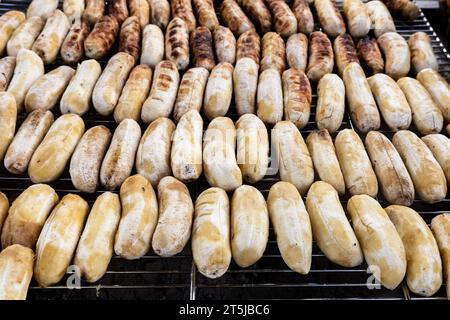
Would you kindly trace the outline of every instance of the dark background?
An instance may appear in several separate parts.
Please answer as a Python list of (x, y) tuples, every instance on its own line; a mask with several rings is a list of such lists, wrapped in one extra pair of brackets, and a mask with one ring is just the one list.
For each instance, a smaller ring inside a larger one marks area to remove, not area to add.
[(450, 48), (449, 46), (450, 40), (449, 42), (450, 36), (450, 26), (449, 22), (450, 18), (450, 8), (446, 8), (446, 4), (441, 1), (439, 9), (423, 9), (423, 11), (438, 36), (446, 47), (448, 49)]

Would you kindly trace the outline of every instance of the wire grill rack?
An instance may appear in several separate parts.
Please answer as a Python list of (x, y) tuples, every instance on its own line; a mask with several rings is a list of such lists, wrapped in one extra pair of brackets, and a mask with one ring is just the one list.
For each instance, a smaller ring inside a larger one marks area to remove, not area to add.
[[(92, 284), (81, 281), (79, 289), (69, 289), (67, 285), (71, 280), (69, 273), (58, 285), (48, 288), (39, 288), (33, 280), (28, 295), (29, 300), (62, 299), (246, 299), (379, 299), (396, 300), (425, 299), (414, 295), (409, 290), (404, 282), (393, 292), (375, 284), (369, 290), (368, 283), (373, 284), (366, 264), (353, 268), (344, 268), (330, 262), (314, 243), (311, 272), (307, 275), (299, 275), (288, 269), (281, 258), (272, 229), (264, 256), (253, 266), (243, 269), (232, 262), (228, 272), (221, 278), (214, 280), (207, 279), (198, 272), (192, 260), (190, 244), (181, 253), (171, 258), (161, 258), (151, 252), (138, 260), (130, 261), (114, 256), (104, 277), (96, 283)], [(413, 33), (419, 31), (425, 32), (432, 38), (432, 45), (439, 62), (440, 72), (449, 82), (450, 78), (450, 56), (422, 12), (417, 20), (409, 22), (395, 20), (397, 32), (407, 39)], [(6, 194), (11, 202), (25, 189), (32, 184), (28, 176), (14, 176), (8, 173), (2, 165), (0, 169), (0, 190)], [(106, 190), (99, 189), (93, 194), (84, 194), (74, 189), (67, 169), (59, 180), (50, 184), (61, 196), (68, 193), (80, 194), (92, 206), (97, 196)], [(432, 206), (419, 200), (414, 201), (412, 208), (419, 212), (428, 224), (436, 214), (450, 211), (450, 196), (443, 201)], [(87, 128), (101, 124), (113, 129), (117, 126), (112, 117), (103, 117), (91, 111), (83, 117)], [(0, 5), (0, 15), (9, 10), (26, 10), (30, 1), (4, 0)], [(188, 185), (193, 200), (209, 186), (203, 176), (196, 182)], [(304, 137), (312, 130), (316, 129), (315, 120), (316, 89), (314, 87), (310, 121), (301, 132)], [(267, 176), (255, 186), (266, 196), (272, 184), (279, 180), (278, 176)], [(350, 117), (346, 114), (340, 130), (353, 127)], [(444, 286), (430, 299), (446, 299)], [(391, 138), (392, 132), (384, 125), (379, 130)], [(235, 110), (231, 107), (229, 115), (234, 121), (238, 118)], [(388, 205), (381, 195), (378, 199), (383, 207)], [(345, 195), (341, 199), (344, 209), (348, 199)], [(59, 107), (52, 110), (59, 116)], [(59, 62), (46, 68), (53, 69)], [(21, 115), (18, 124), (25, 118)], [(320, 25), (316, 25), (316, 30), (320, 29)], [(412, 126), (411, 131), (418, 132)], [(106, 60), (100, 62), (105, 65)]]

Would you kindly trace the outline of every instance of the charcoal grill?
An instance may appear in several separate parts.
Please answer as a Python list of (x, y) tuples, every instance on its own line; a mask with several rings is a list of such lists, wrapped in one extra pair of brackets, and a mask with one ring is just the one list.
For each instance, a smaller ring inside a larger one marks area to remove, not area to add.
[[(221, 278), (214, 280), (207, 279), (197, 271), (192, 259), (190, 244), (176, 257), (162, 258), (151, 252), (138, 260), (128, 261), (114, 256), (104, 277), (96, 283), (90, 284), (82, 281), (79, 289), (68, 289), (66, 282), (68, 275), (57, 285), (49, 288), (39, 288), (33, 279), (28, 295), (29, 300), (64, 299), (181, 299), (185, 300), (206, 299), (373, 299), (399, 300), (424, 299), (411, 293), (404, 282), (395, 290), (391, 291), (382, 287), (369, 289), (367, 283), (369, 276), (366, 263), (354, 268), (344, 268), (330, 262), (314, 243), (311, 272), (307, 275), (300, 275), (289, 270), (280, 256), (272, 229), (264, 257), (253, 266), (243, 269), (232, 262), (229, 271)], [(422, 11), (418, 19), (410, 22), (395, 20), (398, 33), (407, 39), (413, 32), (422, 31), (431, 36), (433, 48), (439, 62), (439, 71), (449, 82), (450, 78), (450, 55), (432, 28)], [(11, 202), (32, 183), (26, 175), (20, 176), (10, 175), (1, 164), (0, 169), (0, 190), (6, 194)], [(73, 187), (67, 169), (58, 180), (50, 184), (61, 197), (68, 193), (80, 194), (92, 206), (97, 196), (106, 191), (101, 188), (93, 194), (82, 193)], [(412, 208), (419, 212), (428, 224), (438, 214), (450, 211), (450, 195), (444, 201), (431, 205), (419, 200), (414, 201)], [(91, 109), (83, 118), (87, 128), (102, 124), (114, 130), (116, 124), (113, 118), (100, 116)], [(0, 14), (12, 9), (25, 11), (31, 1), (4, 0), (0, 5)], [(194, 200), (204, 190), (209, 187), (203, 175), (197, 182), (188, 184), (189, 189)], [(278, 176), (266, 176), (263, 180), (255, 185), (266, 197), (271, 186), (279, 180)], [(316, 129), (315, 120), (316, 89), (313, 87), (313, 95), (310, 122), (301, 132), (304, 137), (312, 130)], [(339, 130), (354, 127), (347, 112)], [(434, 296), (427, 299), (446, 299), (444, 285)], [(380, 130), (390, 138), (393, 134), (385, 124)], [(229, 116), (235, 121), (237, 117), (234, 108), (230, 108)], [(384, 208), (389, 203), (380, 195), (378, 199)], [(342, 197), (341, 201), (345, 209), (348, 197)], [(60, 61), (53, 65), (47, 67), (48, 71), (59, 65)], [(55, 107), (54, 114), (59, 117), (59, 108)], [(20, 115), (18, 125), (23, 121), (25, 115)], [(104, 67), (107, 60), (100, 61)], [(316, 24), (316, 31), (321, 27)], [(418, 133), (413, 126), (411, 130)], [(143, 131), (146, 127), (141, 123)]]

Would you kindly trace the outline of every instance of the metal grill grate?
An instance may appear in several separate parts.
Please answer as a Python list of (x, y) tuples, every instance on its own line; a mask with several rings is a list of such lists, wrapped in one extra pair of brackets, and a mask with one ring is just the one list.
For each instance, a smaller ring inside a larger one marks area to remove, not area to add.
[[(232, 263), (228, 272), (221, 278), (214, 280), (207, 279), (198, 273), (192, 261), (190, 246), (177, 256), (170, 258), (160, 258), (151, 252), (139, 260), (129, 261), (113, 256), (106, 275), (94, 285), (82, 281), (80, 289), (68, 289), (66, 285), (67, 276), (56, 286), (49, 288), (39, 288), (33, 280), (27, 297), (32, 300), (53, 299), (388, 299), (399, 300), (420, 298), (408, 291), (405, 282), (393, 291), (382, 288), (369, 290), (367, 284), (368, 275), (365, 264), (354, 268), (343, 268), (330, 262), (314, 244), (311, 272), (307, 275), (299, 275), (288, 269), (280, 256), (272, 229), (264, 257), (253, 266), (243, 269)], [(411, 22), (395, 21), (398, 32), (406, 38), (416, 31), (426, 32), (432, 39), (433, 48), (439, 60), (441, 74), (450, 81), (450, 56), (422, 13), (418, 19)], [(32, 184), (28, 176), (14, 176), (8, 173), (2, 165), (0, 169), (0, 188), (12, 201), (26, 188)], [(450, 196), (445, 201), (431, 205), (418, 200), (414, 201), (413, 208), (420, 213), (428, 224), (435, 215), (450, 210)], [(112, 117), (103, 117), (91, 111), (83, 117), (87, 128), (102, 124), (114, 130), (116, 125)], [(61, 196), (67, 193), (81, 193), (73, 187), (67, 169), (59, 180), (50, 184)], [(25, 11), (30, 1), (6, 0), (0, 4), (0, 14), (13, 9)], [(314, 87), (310, 122), (302, 132), (304, 138), (312, 130), (316, 128), (315, 117), (316, 91)], [(266, 197), (271, 185), (280, 179), (276, 176), (266, 176), (264, 180), (255, 185)], [(203, 176), (196, 182), (188, 185), (194, 200), (200, 192), (207, 188), (208, 185)], [(105, 191), (101, 189), (93, 194), (80, 194), (91, 206), (98, 195)], [(353, 128), (351, 120), (347, 113), (340, 129)], [(445, 299), (445, 287), (443, 287), (432, 299)], [(384, 125), (380, 130), (390, 138), (393, 134)], [(232, 107), (229, 115), (234, 121), (238, 118)], [(380, 196), (379, 200), (382, 206), (388, 206), (387, 202)], [(348, 198), (342, 197), (344, 209)], [(58, 116), (60, 111), (56, 107), (54, 111)], [(21, 115), (18, 122), (24, 119)]]

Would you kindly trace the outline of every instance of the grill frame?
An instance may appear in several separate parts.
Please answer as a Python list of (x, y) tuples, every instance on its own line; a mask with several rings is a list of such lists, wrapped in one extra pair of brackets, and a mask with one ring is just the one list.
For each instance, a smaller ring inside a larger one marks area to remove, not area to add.
[[(272, 228), (271, 227), (268, 246), (262, 259), (252, 267), (241, 269), (232, 261), (229, 271), (221, 278), (214, 280), (207, 279), (198, 272), (193, 262), (189, 243), (180, 255), (169, 258), (161, 258), (150, 252), (139, 260), (129, 261), (114, 256), (106, 274), (102, 279), (92, 285), (82, 281), (80, 289), (69, 289), (65, 284), (72, 275), (66, 275), (59, 285), (49, 288), (39, 288), (33, 279), (27, 298), (31, 300), (54, 299), (181, 299), (185, 300), (208, 299), (337, 299), (384, 299), (389, 300), (446, 299), (445, 284), (434, 297), (427, 298), (415, 296), (407, 287), (405, 281), (396, 289), (392, 291), (383, 288), (370, 290), (366, 286), (367, 277), (366, 264), (353, 268), (342, 268), (328, 261), (314, 243), (313, 248), (313, 256), (311, 272), (307, 275), (298, 275), (288, 269), (279, 254)], [(413, 32), (424, 31), (431, 37), (434, 51), (438, 59), (441, 73), (449, 82), (450, 78), (450, 55), (432, 28), (422, 11), (420, 17), (412, 22), (395, 20), (397, 32), (407, 39)], [(11, 202), (32, 183), (26, 175), (12, 176), (1, 164), (0, 169), (0, 190), (6, 194)], [(67, 168), (61, 178), (50, 184), (61, 197), (68, 193), (80, 194), (91, 206), (97, 196), (106, 190), (101, 188), (93, 194), (81, 193), (72, 186)], [(412, 208), (418, 211), (428, 224), (436, 214), (450, 211), (450, 195), (444, 201), (434, 205), (426, 204), (420, 200), (415, 200)], [(87, 128), (101, 124), (113, 129), (116, 125), (113, 118), (100, 116), (91, 109), (83, 118)], [(0, 15), (9, 10), (18, 10), (25, 11), (31, 1), (7, 0), (0, 4)], [(194, 200), (208, 185), (203, 174), (198, 181), (187, 185)], [(304, 137), (315, 128), (316, 88), (313, 88), (313, 98), (309, 123), (301, 132)], [(279, 180), (278, 176), (266, 176), (264, 180), (254, 185), (267, 197), (270, 186)], [(346, 109), (346, 115), (339, 131), (346, 128), (354, 128)], [(393, 134), (384, 123), (380, 131), (390, 138)], [(380, 195), (378, 200), (384, 208), (389, 203)], [(237, 116), (232, 106), (229, 115), (235, 122)], [(61, 64), (59, 60), (54, 64), (46, 67), (46, 72)], [(348, 199), (348, 195), (340, 198), (344, 207)], [(24, 118), (23, 114), (18, 117), (18, 127)], [(56, 116), (60, 115), (58, 106), (53, 110)], [(320, 30), (315, 12), (316, 30)], [(104, 68), (106, 59), (100, 62)], [(413, 126), (409, 129), (417, 133)], [(140, 126), (145, 130), (145, 124)]]

